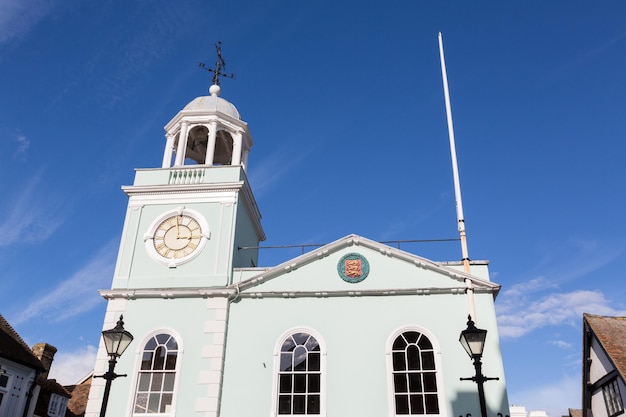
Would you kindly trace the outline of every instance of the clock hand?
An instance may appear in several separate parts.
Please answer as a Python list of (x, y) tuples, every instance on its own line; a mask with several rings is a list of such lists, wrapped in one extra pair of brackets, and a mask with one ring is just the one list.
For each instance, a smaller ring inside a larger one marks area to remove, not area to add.
[(179, 226), (180, 220), (178, 219), (182, 216), (176, 216), (176, 230), (177, 238), (180, 238), (180, 231)]

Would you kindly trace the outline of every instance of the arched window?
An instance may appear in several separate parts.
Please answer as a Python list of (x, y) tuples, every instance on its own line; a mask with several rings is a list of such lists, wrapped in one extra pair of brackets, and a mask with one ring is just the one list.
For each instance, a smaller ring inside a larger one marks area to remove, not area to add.
[(413, 415), (440, 414), (437, 381), (435, 354), (431, 341), (422, 333), (413, 330), (405, 331), (395, 338), (392, 345), (391, 354), (392, 378), (395, 415)]
[(323, 355), (318, 340), (312, 335), (305, 332), (296, 332), (287, 336), (280, 348), (278, 361), (279, 365), (277, 383), (278, 398), (277, 405), (277, 415), (319, 415), (323, 413), (322, 394), (323, 377), (322, 372)]
[(144, 348), (138, 378), (135, 401), (134, 414), (144, 414), (167, 413), (171, 412), (176, 374), (176, 367), (178, 356), (178, 344), (175, 338), (168, 334), (157, 334), (149, 339)]

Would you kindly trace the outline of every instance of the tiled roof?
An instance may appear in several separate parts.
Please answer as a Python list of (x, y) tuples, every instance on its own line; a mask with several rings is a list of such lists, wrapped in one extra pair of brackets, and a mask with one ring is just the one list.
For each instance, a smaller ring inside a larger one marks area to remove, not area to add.
[(23, 340), (1, 314), (0, 316), (0, 357), (5, 358), (14, 362), (22, 364), (34, 369), (44, 371), (44, 368), (42, 364), (33, 353), (31, 349)]
[(583, 317), (597, 338), (623, 379), (626, 380), (626, 317), (621, 317), (599, 316), (584, 313)]
[(84, 416), (85, 412), (90, 389), (91, 385), (91, 377), (81, 384), (69, 386), (64, 387), (72, 396), (68, 403), (67, 417), (80, 417)]
[(569, 413), (569, 417), (582, 417), (583, 415), (582, 410), (580, 409), (574, 409), (570, 408), (568, 409)]

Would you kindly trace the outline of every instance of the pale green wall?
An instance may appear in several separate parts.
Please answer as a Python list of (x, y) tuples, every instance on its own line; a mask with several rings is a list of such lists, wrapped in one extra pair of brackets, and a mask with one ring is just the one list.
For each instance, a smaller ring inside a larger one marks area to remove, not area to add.
[(204, 332), (205, 322), (215, 319), (215, 310), (206, 309), (207, 300), (199, 298), (188, 299), (147, 299), (129, 300), (124, 314), (125, 328), (133, 333), (135, 338), (116, 366), (116, 373), (121, 374), (128, 373), (129, 377), (116, 379), (113, 383), (107, 413), (111, 416), (127, 416), (125, 409), (133, 402), (135, 385), (140, 362), (140, 356), (147, 337), (151, 332), (161, 330), (168, 333), (172, 330), (179, 334), (179, 348), (183, 351), (179, 353), (180, 369), (177, 379), (178, 383), (176, 409), (176, 416), (195, 416), (196, 399), (207, 396), (207, 386), (198, 383), (200, 373), (210, 370), (210, 358), (202, 358), (202, 347), (212, 345), (211, 335)]
[[(351, 415), (386, 416), (390, 411), (385, 350), (388, 339), (399, 327), (416, 325), (430, 332), (441, 348), (441, 368), (447, 416), (454, 417), (463, 414), (480, 415), (475, 383), (461, 382), (458, 378), (474, 376), (473, 364), (457, 340), (466, 325), (468, 306), (467, 296), (461, 293), (400, 296), (304, 298), (244, 298), (231, 304), (221, 416), (271, 415), (275, 347), (283, 333), (294, 327), (309, 327), (321, 335), (327, 347), (327, 415)], [(251, 292), (305, 290), (350, 290), (390, 288), (441, 287), (460, 286), (459, 282), (442, 275), (364, 248), (348, 248), (253, 288)], [(479, 327), (489, 330), (485, 352), (484, 375), (501, 377), (500, 381), (488, 381), (485, 386), (490, 415), (509, 413), (492, 294), (477, 294), (475, 298)], [(336, 271), (337, 261), (344, 253), (358, 252), (366, 256), (370, 264), (370, 276), (359, 284), (350, 284), (341, 280)]]

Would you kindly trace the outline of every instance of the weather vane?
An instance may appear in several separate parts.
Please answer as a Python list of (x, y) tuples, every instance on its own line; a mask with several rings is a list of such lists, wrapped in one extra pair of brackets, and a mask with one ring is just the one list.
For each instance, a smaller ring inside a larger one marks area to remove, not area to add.
[(213, 73), (213, 84), (219, 86), (219, 76), (223, 76), (229, 78), (234, 79), (235, 77), (234, 73), (228, 74), (224, 72), (226, 65), (221, 53), (221, 41), (219, 41), (215, 44), (217, 55), (217, 59), (215, 64), (215, 68), (209, 68), (203, 63), (199, 61), (199, 67)]

